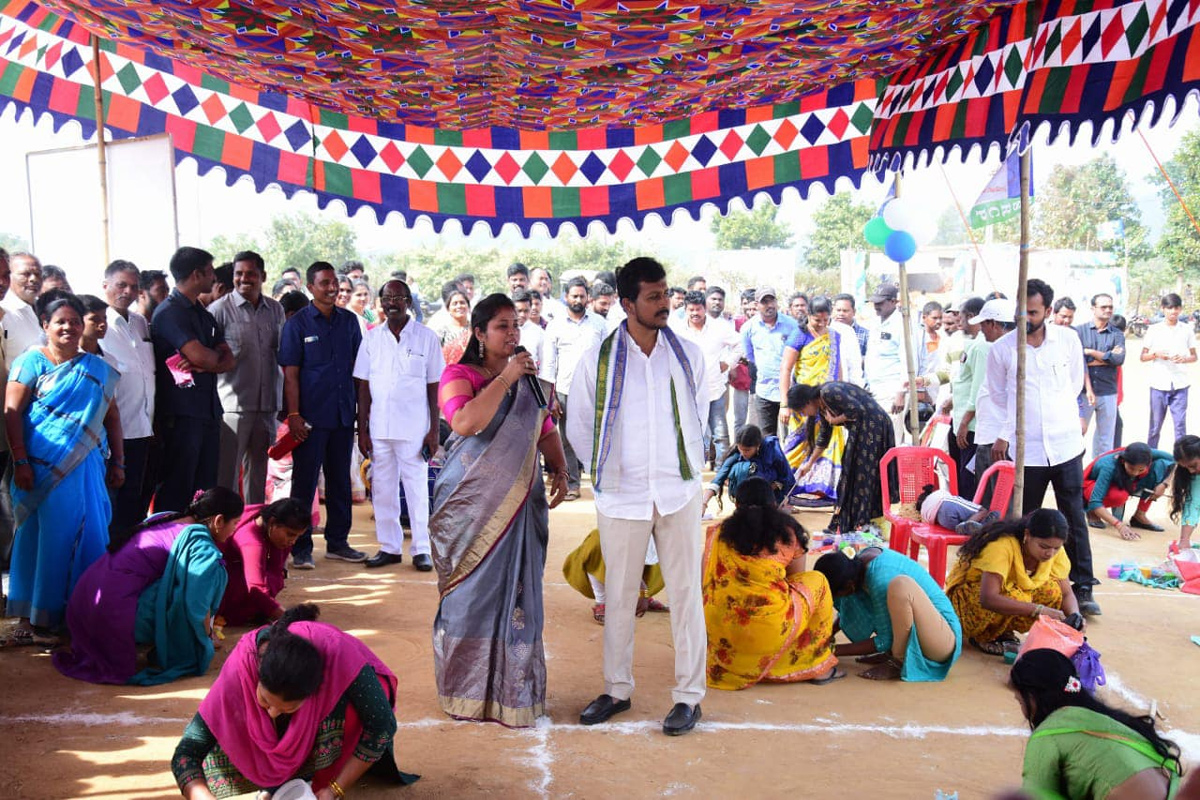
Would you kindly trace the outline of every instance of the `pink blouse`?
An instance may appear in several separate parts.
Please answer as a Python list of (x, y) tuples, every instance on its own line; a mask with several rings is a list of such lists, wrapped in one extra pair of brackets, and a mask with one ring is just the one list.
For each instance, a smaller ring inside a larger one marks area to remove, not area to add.
[[(468, 402), (474, 398), (493, 378), (486, 378), (477, 370), (467, 365), (456, 363), (446, 366), (442, 374), (439, 390), (439, 400), (442, 414), (448, 422), (452, 424), (454, 415)], [(443, 394), (444, 387), (457, 380), (466, 380), (471, 388), (471, 392), (456, 394), (448, 397)], [(554, 429), (554, 419), (548, 414), (542, 426), (542, 436)]]

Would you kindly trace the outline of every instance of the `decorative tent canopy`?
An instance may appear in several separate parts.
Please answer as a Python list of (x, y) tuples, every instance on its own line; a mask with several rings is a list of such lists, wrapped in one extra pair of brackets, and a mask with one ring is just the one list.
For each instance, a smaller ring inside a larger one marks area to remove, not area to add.
[(221, 165), (229, 182), (249, 174), (259, 188), (315, 191), (322, 206), (341, 199), (351, 213), (370, 205), (380, 218), (396, 210), (410, 223), (426, 215), (438, 230), (448, 218), (491, 227), (585, 225), (669, 216), (682, 207), (696, 217), (705, 202), (725, 210), (731, 200), (766, 192), (776, 201), (789, 186), (805, 195), (814, 182), (831, 191), (838, 177), (858, 183), (866, 169), (898, 169), (905, 159), (944, 157), (954, 148), (1005, 146), (1021, 127), (1051, 122), (1053, 136), (1134, 113), (1160, 115), (1169, 96), (1179, 107), (1186, 92), (1200, 88), (1200, 0), (908, 3), (865, 0), (730, 3), (446, 0), (423, 3), (324, 1), (290, 5), (228, 0), (102, 0), (95, 2), (0, 0), (0, 108), (11, 104), (94, 130), (89, 32), (100, 37), (106, 127), (114, 138), (171, 133), (178, 158), (195, 158), (202, 172)]

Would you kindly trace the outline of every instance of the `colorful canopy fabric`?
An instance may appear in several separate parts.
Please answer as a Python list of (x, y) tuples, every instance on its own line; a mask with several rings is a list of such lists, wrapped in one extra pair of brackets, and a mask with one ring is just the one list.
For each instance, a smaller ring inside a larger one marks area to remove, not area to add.
[(689, 212), (766, 192), (777, 202), (783, 190), (860, 179), (866, 169), (898, 168), (905, 157), (930, 158), (941, 148), (1003, 145), (1026, 123), (1064, 123), (1073, 137), (1080, 125), (1153, 109), (1200, 86), (1200, 0), (884, 2), (879, 0), (719, 2), (557, 0), (382, 2), (320, 0), (293, 5), (227, 0), (101, 0), (94, 2), (0, 0), (0, 108), (12, 104), (94, 129), (89, 31), (101, 36), (100, 74), (109, 133), (115, 138), (170, 133), (178, 158), (195, 158), (203, 172), (220, 165), (230, 182), (248, 173), (258, 185), (315, 192), (322, 206), (337, 198), (353, 213), (360, 207), (443, 223), (532, 226), (601, 222), (611, 230), (619, 220)]

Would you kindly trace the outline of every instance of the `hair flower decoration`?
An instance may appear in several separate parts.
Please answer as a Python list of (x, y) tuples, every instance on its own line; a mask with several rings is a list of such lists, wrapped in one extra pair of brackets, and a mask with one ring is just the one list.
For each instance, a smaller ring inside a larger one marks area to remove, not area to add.
[(1067, 681), (1064, 690), (1067, 693), (1077, 693), (1081, 691), (1082, 685), (1078, 677), (1072, 676)]

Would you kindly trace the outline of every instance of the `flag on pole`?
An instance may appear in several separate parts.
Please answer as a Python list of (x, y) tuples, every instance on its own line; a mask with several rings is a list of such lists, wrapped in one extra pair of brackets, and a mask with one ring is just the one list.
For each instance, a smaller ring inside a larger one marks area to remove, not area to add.
[[(981, 228), (1018, 217), (1020, 213), (1020, 202), (1019, 155), (1014, 152), (1008, 156), (1003, 164), (979, 195), (969, 213), (969, 220), (972, 228)], [(1030, 197), (1034, 195), (1032, 179), (1030, 185)]]
[(896, 197), (896, 182), (894, 177), (893, 180), (883, 201), (877, 211), (876, 216), (881, 216), (888, 202)]
[(1123, 220), (1119, 219), (1115, 220), (1110, 220), (1100, 223), (1096, 227), (1097, 238), (1101, 241), (1111, 241), (1120, 239), (1124, 239), (1124, 231)]

